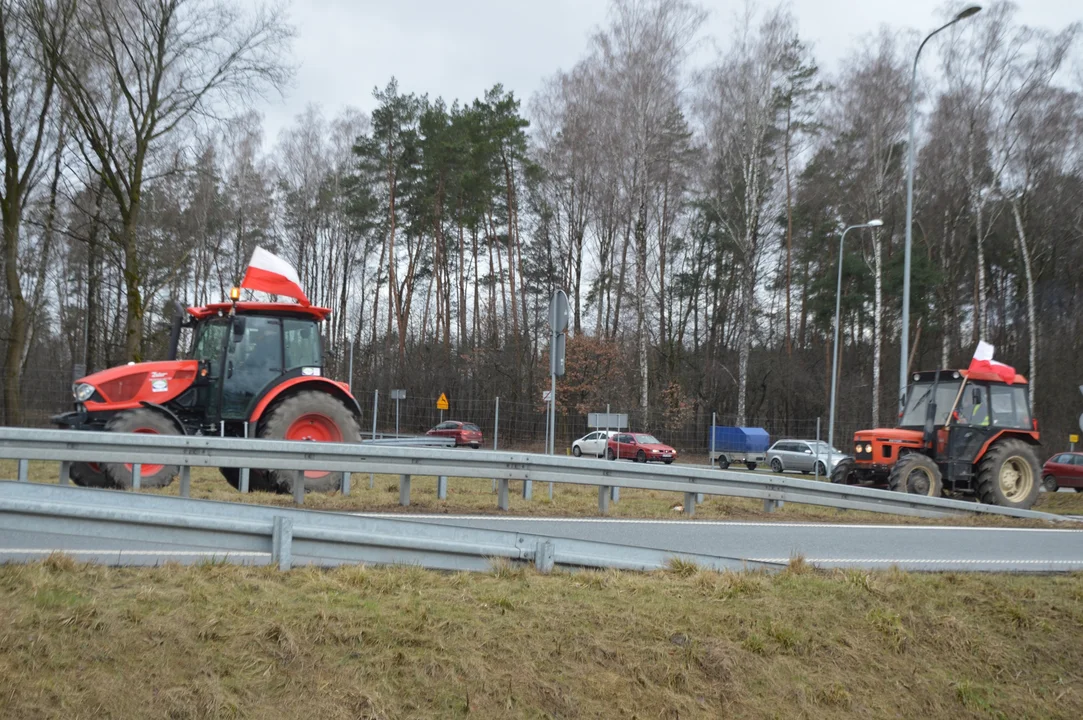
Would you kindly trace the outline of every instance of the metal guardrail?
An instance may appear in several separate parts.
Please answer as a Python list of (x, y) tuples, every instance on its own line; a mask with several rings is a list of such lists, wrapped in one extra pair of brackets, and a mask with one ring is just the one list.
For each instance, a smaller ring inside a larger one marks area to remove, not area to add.
[(497, 557), (516, 564), (532, 563), (544, 573), (554, 569), (607, 568), (648, 571), (664, 568), (675, 558), (717, 570), (780, 569), (785, 563), (751, 561), (725, 556), (673, 552), (607, 543), (476, 528), (428, 524), (404, 519), (358, 517), (344, 514), (93, 489), (0, 481), (0, 561), (34, 561), (56, 552), (68, 554), (79, 560), (114, 565), (151, 565), (172, 561), (188, 564), (207, 561), (262, 565), (275, 564), (284, 571), (295, 565), (335, 566), (345, 564), (412, 564), (434, 569), (460, 571), (488, 571)]
[[(661, 466), (515, 452), (301, 442), (194, 436), (163, 436), (76, 431), (5, 428), (0, 431), (0, 458), (20, 460), (20, 479), (24, 479), (28, 459), (61, 462), (61, 482), (67, 483), (66, 463), (82, 461), (167, 464), (181, 466), (181, 495), (187, 497), (190, 467), (229, 467), (346, 472), (343, 491), (347, 492), (350, 472), (400, 474), (400, 504), (409, 506), (412, 475), (441, 477), (445, 493), (447, 477), (485, 478), (498, 481), (498, 507), (508, 510), (509, 481), (548, 482), (598, 487), (600, 512), (607, 512), (611, 489), (622, 487), (683, 493), (685, 512), (691, 516), (699, 496), (712, 495), (761, 499), (770, 508), (787, 501), (845, 509), (926, 517), (946, 517), (981, 513), (1053, 521), (1073, 522), (1063, 516), (964, 501), (929, 497), (773, 475), (723, 471), (709, 467), (682, 465)], [(294, 496), (302, 502), (303, 492)]]

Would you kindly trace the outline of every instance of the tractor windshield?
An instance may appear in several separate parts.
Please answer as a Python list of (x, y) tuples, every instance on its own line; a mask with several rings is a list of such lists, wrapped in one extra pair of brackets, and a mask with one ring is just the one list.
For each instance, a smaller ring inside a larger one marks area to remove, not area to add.
[(195, 342), (190, 359), (202, 361), (215, 361), (220, 358), (225, 338), (228, 331), (229, 323), (229, 318), (216, 318), (201, 322), (196, 330)]
[(905, 409), (899, 424), (900, 427), (924, 427), (928, 405), (933, 398), (934, 383), (936, 387), (935, 394), (936, 410), (935, 425), (945, 425), (959, 390), (961, 380), (942, 381), (937, 384), (932, 381), (911, 384), (907, 392)]

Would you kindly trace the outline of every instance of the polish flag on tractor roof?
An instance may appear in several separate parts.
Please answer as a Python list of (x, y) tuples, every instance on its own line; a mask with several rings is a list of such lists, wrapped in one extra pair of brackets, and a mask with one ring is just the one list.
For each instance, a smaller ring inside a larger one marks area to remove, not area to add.
[(1005, 383), (1010, 384), (1014, 383), (1016, 376), (1016, 370), (1012, 367), (1003, 363), (993, 360), (994, 347), (984, 341), (979, 342), (968, 369), (969, 373), (993, 373), (1002, 379)]
[(240, 285), (241, 287), (294, 298), (303, 306), (308, 307), (311, 303), (303, 291), (297, 272), (287, 261), (257, 246), (254, 251), (245, 276)]

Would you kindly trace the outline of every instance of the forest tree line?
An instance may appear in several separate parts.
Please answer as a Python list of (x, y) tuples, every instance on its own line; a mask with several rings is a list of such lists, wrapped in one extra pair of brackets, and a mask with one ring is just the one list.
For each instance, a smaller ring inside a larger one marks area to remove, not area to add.
[[(921, 32), (885, 26), (857, 40), (833, 74), (822, 69), (787, 5), (752, 4), (732, 20), (730, 37), (705, 37), (705, 7), (689, 0), (612, 0), (606, 22), (589, 35), (579, 62), (548, 77), (534, 96), (522, 99), (497, 82), (475, 99), (442, 99), (389, 79), (374, 91), (372, 113), (348, 108), (330, 118), (314, 105), (266, 142), (254, 101), (289, 86), (293, 29), (277, 6), (209, 0), (0, 0), (0, 125), (5, 159), (0, 304), (4, 423), (21, 425), (57, 411), (41, 383), (65, 392), (74, 372), (162, 356), (175, 306), (223, 300), (242, 275), (254, 246), (266, 247), (294, 264), (312, 301), (334, 309), (324, 333), (330, 371), (367, 390), (409, 387), (414, 395), (538, 402), (548, 379), (546, 308), (554, 288), (566, 289), (572, 304), (568, 363), (582, 391), (558, 397), (562, 411), (576, 414), (611, 406), (657, 415), (718, 412), (742, 424), (764, 418), (814, 418), (826, 415), (839, 237), (845, 227), (881, 218), (883, 226), (848, 234), (843, 263), (839, 417), (856, 424), (891, 424), (897, 408), (910, 71)], [(1066, 435), (1080, 407), (1083, 287), (1083, 78), (1077, 26), (1027, 28), (1012, 3), (997, 0), (928, 43), (919, 68), (909, 368), (964, 367), (980, 337), (1031, 380), (1044, 430)]]

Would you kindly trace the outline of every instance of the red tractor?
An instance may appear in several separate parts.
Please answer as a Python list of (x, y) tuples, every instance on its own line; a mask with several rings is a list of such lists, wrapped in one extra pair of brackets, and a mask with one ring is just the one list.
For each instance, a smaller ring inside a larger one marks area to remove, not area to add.
[(890, 490), (938, 497), (947, 492), (978, 497), (981, 502), (1022, 509), (1030, 508), (1036, 502), (1040, 488), (1040, 466), (1035, 449), (1041, 445), (1037, 421), (1032, 415), (1027, 380), (1018, 374), (1010, 385), (994, 373), (948, 370), (916, 373), (906, 393), (906, 403), (897, 428), (858, 431), (854, 438), (854, 459), (841, 461), (832, 472), (832, 483), (886, 485)]
[[(319, 323), (329, 315), (330, 309), (283, 303), (233, 302), (189, 308), (174, 318), (168, 360), (123, 365), (89, 375), (72, 385), (76, 410), (53, 417), (54, 424), (72, 428), (148, 434), (253, 436), (258, 438), (360, 443), (360, 409), (347, 384), (324, 378)], [(132, 486), (132, 464), (73, 463), (70, 478), (82, 486), (128, 488)], [(296, 471), (252, 469), (249, 482), (252, 489), (289, 493), (301, 474)], [(146, 487), (168, 486), (179, 469), (175, 466), (142, 465), (141, 484)], [(306, 491), (327, 491), (339, 487), (341, 473), (308, 471), (303, 473)], [(191, 349), (178, 358), (178, 346), (183, 328), (192, 329)], [(239, 484), (239, 469), (221, 468), (222, 474), (235, 489)]]

